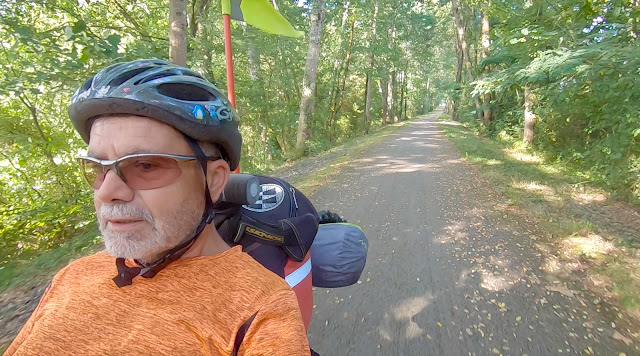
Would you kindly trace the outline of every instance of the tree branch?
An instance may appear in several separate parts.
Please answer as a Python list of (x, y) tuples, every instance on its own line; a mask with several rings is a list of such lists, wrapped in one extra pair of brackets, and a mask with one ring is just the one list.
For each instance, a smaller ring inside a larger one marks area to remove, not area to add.
[(138, 32), (141, 35), (145, 37), (150, 37), (149, 35), (142, 27), (127, 11), (118, 1), (119, 0), (111, 0), (115, 3), (123, 17), (129, 21), (134, 27)]
[(21, 94), (17, 95), (22, 102), (29, 110), (37, 130), (41, 138), (44, 142), (46, 146), (45, 154), (49, 159), (51, 163), (55, 166), (57, 166), (50, 151), (49, 146), (50, 148), (49, 140), (44, 133), (39, 122), (36, 108), (28, 99), (25, 95), (21, 93)]

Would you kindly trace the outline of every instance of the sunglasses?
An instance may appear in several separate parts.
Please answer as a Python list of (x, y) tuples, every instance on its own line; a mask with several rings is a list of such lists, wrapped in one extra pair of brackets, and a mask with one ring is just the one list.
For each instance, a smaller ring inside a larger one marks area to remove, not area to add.
[[(186, 162), (198, 160), (196, 156), (182, 156), (182, 155), (143, 153), (145, 154), (135, 154), (124, 156), (115, 160), (102, 160), (91, 157), (84, 156), (76, 157), (80, 164), (83, 175), (93, 190), (96, 190), (100, 188), (105, 179), (106, 175), (109, 170), (113, 170), (131, 189), (144, 190), (159, 188), (170, 184), (176, 181), (182, 175), (182, 169), (181, 164)], [(222, 158), (218, 157), (205, 157), (209, 160), (215, 161)]]

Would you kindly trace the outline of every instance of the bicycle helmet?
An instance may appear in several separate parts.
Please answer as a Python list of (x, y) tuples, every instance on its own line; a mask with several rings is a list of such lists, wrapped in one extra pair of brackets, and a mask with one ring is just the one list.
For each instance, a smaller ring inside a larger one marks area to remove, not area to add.
[[(113, 65), (104, 69), (85, 82), (72, 96), (68, 110), (72, 123), (85, 142), (89, 143), (91, 126), (97, 117), (112, 114), (128, 114), (149, 117), (160, 121), (173, 127), (182, 133), (195, 154), (202, 168), (206, 182), (207, 172), (207, 158), (196, 141), (208, 142), (217, 145), (233, 171), (238, 165), (240, 157), (242, 140), (238, 128), (237, 114), (225, 96), (214, 86), (194, 71), (160, 60), (147, 59)], [(179, 258), (191, 247), (207, 225), (213, 221), (215, 211), (207, 183), (205, 186), (205, 208), (200, 222), (193, 233), (185, 238), (183, 242), (162, 254), (161, 258), (151, 263), (136, 262), (138, 266), (131, 267), (127, 266), (124, 258), (116, 258), (118, 274), (113, 280), (118, 287), (129, 285), (136, 276), (151, 278), (173, 261)]]
[(242, 138), (238, 130), (238, 119), (236, 111), (230, 104), (228, 99), (213, 85), (197, 73), (187, 68), (181, 67), (162, 60), (147, 59), (115, 64), (104, 69), (88, 80), (75, 92), (70, 101), (68, 112), (74, 126), (84, 141), (88, 143), (91, 126), (96, 117), (111, 114), (129, 114), (149, 117), (168, 124), (187, 136), (199, 141), (214, 143), (220, 147), (225, 158), (229, 163), (231, 170), (237, 168), (240, 159)]

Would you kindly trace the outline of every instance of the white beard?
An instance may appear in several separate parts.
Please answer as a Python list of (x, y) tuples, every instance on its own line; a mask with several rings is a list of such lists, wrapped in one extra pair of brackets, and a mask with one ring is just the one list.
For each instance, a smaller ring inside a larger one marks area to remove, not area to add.
[[(202, 212), (198, 211), (198, 203), (194, 201), (186, 201), (181, 203), (182, 209), (177, 209), (159, 219), (154, 219), (149, 210), (126, 204), (111, 205), (107, 204), (102, 205), (96, 214), (107, 252), (114, 256), (129, 259), (136, 259), (142, 262), (152, 262), (158, 259), (161, 255), (187, 239), (194, 233), (202, 216)], [(141, 219), (148, 222), (151, 226), (151, 231), (113, 232), (107, 228), (107, 219), (121, 219), (126, 218)]]

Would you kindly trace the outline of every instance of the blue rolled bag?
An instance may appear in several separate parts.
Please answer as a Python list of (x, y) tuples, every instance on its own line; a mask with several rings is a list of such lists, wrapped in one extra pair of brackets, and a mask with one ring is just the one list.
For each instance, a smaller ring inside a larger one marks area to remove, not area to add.
[(329, 223), (320, 225), (311, 249), (312, 273), (312, 282), (314, 286), (325, 288), (336, 288), (348, 286), (356, 283), (359, 279), (365, 266), (368, 248), (368, 241), (362, 229), (357, 225), (345, 222)]

